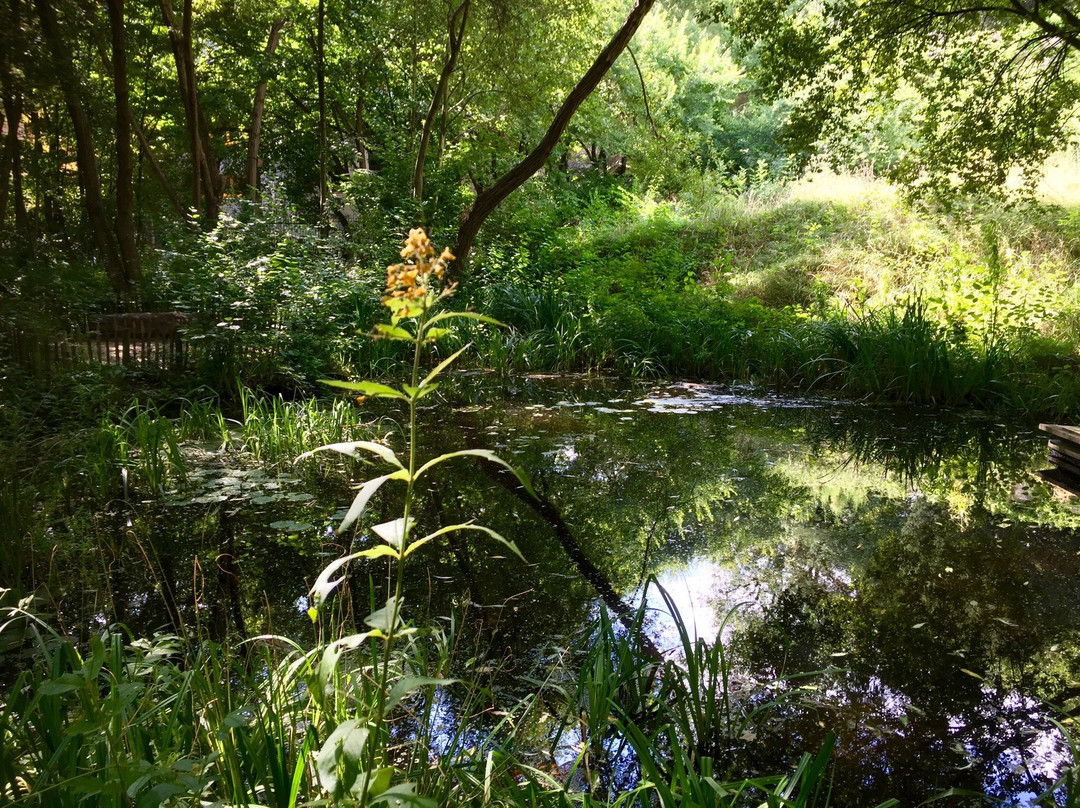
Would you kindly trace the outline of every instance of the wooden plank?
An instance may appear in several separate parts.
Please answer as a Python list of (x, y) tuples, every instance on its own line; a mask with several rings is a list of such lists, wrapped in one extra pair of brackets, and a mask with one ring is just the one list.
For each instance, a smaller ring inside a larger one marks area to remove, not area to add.
[(1056, 451), (1064, 456), (1072, 458), (1080, 463), (1080, 445), (1067, 441), (1055, 439), (1048, 440), (1049, 449)]
[(1040, 424), (1038, 429), (1056, 437), (1075, 443), (1080, 444), (1080, 427), (1054, 424)]
[(1080, 476), (1080, 462), (1060, 454), (1054, 450), (1050, 450), (1049, 455), (1050, 462), (1056, 466), (1075, 475)]
[(1067, 492), (1076, 496), (1080, 496), (1080, 478), (1056, 468), (1038, 471), (1038, 474), (1047, 482)]

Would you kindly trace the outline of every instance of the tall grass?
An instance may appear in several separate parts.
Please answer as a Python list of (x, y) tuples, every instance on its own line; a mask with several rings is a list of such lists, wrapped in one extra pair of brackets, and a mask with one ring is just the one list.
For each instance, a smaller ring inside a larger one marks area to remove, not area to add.
[[(409, 688), (394, 687), (387, 710), (376, 646), (358, 646), (340, 625), (309, 650), (282, 638), (263, 637), (236, 648), (172, 636), (136, 641), (117, 628), (92, 638), (84, 653), (25, 613), (9, 609), (5, 630), (28, 625), (36, 661), (9, 689), (0, 710), (0, 804), (55, 806), (128, 806), (197, 799), (220, 805), (299, 806), (319, 796), (331, 805), (373, 804), (362, 799), (361, 748), (368, 743), (391, 749), (395, 781), (410, 783), (383, 800), (392, 806), (395, 794), (409, 804), (425, 806), (473, 803), (560, 806), (573, 799), (574, 767), (557, 779), (522, 762), (511, 722), (523, 719), (534, 699), (504, 706), (511, 723), (474, 723), (488, 697), (478, 683), (450, 680), (456, 636), (437, 629), (419, 632), (393, 656), (394, 678)], [(685, 804), (676, 795), (698, 794), (702, 805), (739, 806), (752, 796), (776, 807), (823, 805), (830, 745), (797, 761), (792, 771), (784, 775), (726, 778), (684, 733), (697, 707), (671, 695), (702, 670), (645, 655), (633, 634), (618, 634), (605, 616), (588, 634), (598, 641), (582, 662), (575, 698), (568, 700), (563, 725), (583, 725), (590, 791), (596, 805), (618, 805), (650, 793), (663, 805)], [(630, 755), (638, 776), (612, 783), (613, 759)], [(441, 704), (455, 703), (458, 723), (447, 732)], [(376, 773), (381, 794), (391, 785), (385, 768)], [(382, 733), (361, 731), (378, 718)], [(709, 695), (721, 702), (728, 696), (719, 690)]]
[(127, 498), (137, 493), (146, 496), (163, 496), (169, 484), (182, 484), (186, 479), (186, 468), (176, 428), (172, 420), (164, 416), (151, 404), (140, 404), (137, 400), (118, 418), (106, 414), (86, 442), (80, 460), (81, 470), (91, 496), (103, 502), (117, 497)]
[(288, 401), (280, 395), (268, 396), (240, 385), (239, 392), (241, 415), (239, 426), (240, 440), (239, 449), (249, 455), (254, 461), (272, 466), (278, 466), (292, 462), (294, 458), (324, 445), (354, 440), (367, 430), (361, 410), (348, 400), (339, 398), (328, 401), (314, 397), (295, 401)]

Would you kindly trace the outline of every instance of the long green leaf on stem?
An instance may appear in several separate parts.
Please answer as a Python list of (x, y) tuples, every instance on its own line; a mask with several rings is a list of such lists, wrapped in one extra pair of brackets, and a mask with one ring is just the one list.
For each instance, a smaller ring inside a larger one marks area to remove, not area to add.
[(464, 346), (443, 360), (433, 369), (428, 374), (420, 384), (418, 388), (422, 389), (426, 387), (439, 375), (448, 367), (465, 351), (473, 344), (469, 343)]
[(421, 466), (414, 475), (414, 481), (419, 479), (424, 473), (437, 465), (454, 458), (471, 456), (478, 457), (502, 466), (512, 472), (530, 495), (537, 497), (528, 477), (521, 471), (490, 450), (480, 449), (465, 449), (440, 455)]
[(326, 451), (332, 451), (353, 458), (359, 458), (361, 450), (377, 455), (400, 469), (404, 469), (404, 466), (393, 451), (385, 445), (370, 441), (355, 441), (351, 442), (344, 442), (325, 445), (300, 455), (296, 458), (297, 462), (313, 455), (317, 452)]
[(370, 381), (352, 382), (333, 380), (320, 380), (321, 383), (341, 389), (357, 392), (370, 397), (380, 397), (404, 400), (408, 397), (399, 391), (387, 385)]
[(359, 491), (340, 525), (336, 531), (340, 534), (347, 530), (364, 512), (370, 500), (382, 485), (389, 480), (395, 478), (396, 474), (389, 474), (369, 480), (360, 486)]
[(515, 543), (488, 527), (469, 523), (462, 523), (445, 527), (411, 543), (405, 551), (403, 557), (407, 557), (426, 544), (438, 537), (451, 532), (468, 530), (482, 532), (505, 546), (524, 562), (526, 560)]

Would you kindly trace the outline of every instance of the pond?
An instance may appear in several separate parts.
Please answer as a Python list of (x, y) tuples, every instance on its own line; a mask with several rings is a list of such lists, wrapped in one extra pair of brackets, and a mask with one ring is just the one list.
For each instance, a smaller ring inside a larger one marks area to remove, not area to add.
[[(1042, 483), (1035, 471), (1046, 466), (1046, 445), (1031, 423), (1009, 424), (988, 416), (789, 398), (689, 384), (622, 385), (599, 379), (527, 378), (494, 387), (490, 379), (462, 377), (453, 398), (425, 412), (424, 453), (468, 447), (492, 448), (532, 475), (543, 502), (534, 505), (498, 475), (462, 460), (446, 466), (423, 493), (417, 519), (435, 526), (475, 518), (515, 542), (525, 562), (492, 541), (450, 541), (424, 549), (409, 571), (409, 616), (418, 622), (461, 613), (498, 660), (497, 688), (508, 698), (535, 686), (518, 684), (521, 674), (535, 676), (605, 608), (620, 611), (646, 598), (657, 609), (648, 629), (655, 647), (669, 654), (677, 639), (662, 613), (658, 582), (699, 636), (728, 643), (740, 683), (778, 682), (773, 692), (790, 696), (730, 751), (743, 773), (777, 771), (821, 747), (829, 730), (837, 733), (831, 804), (861, 807), (892, 797), (912, 806), (948, 789), (1023, 804), (1051, 784), (1071, 755), (1052, 720), (1080, 694), (1080, 502)], [(305, 592), (324, 565), (348, 548), (331, 531), (353, 494), (341, 478), (250, 469), (207, 446), (204, 461), (172, 503), (113, 508), (82, 525), (82, 543), (57, 554), (48, 609), (76, 635), (120, 619), (139, 633), (170, 626), (215, 635), (274, 632), (311, 639)], [(382, 566), (355, 566), (350, 593), (361, 616), (382, 585)], [(391, 495), (375, 500), (371, 524), (398, 515)], [(370, 540), (360, 529), (354, 547)]]

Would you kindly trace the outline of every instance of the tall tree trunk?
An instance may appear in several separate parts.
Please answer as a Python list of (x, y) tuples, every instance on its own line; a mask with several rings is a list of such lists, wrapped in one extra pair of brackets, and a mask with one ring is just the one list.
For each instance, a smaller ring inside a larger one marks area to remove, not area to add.
[[(249, 133), (247, 160), (247, 181), (248, 191), (253, 201), (258, 199), (259, 171), (259, 159), (258, 155), (262, 123), (268, 84), (268, 79), (264, 72), (269, 68), (267, 64), (263, 66), (264, 74), (256, 87)], [(279, 44), (282, 31), (286, 23), (286, 19), (278, 19), (272, 24), (267, 44), (264, 53), (267, 63), (274, 54)]]
[(319, 217), (321, 223), (325, 217), (328, 193), (327, 174), (326, 106), (325, 87), (325, 55), (324, 51), (325, 27), (325, 0), (319, 0), (317, 16), (316, 61), (316, 70), (318, 102), (318, 147), (319, 155), (318, 159), (319, 175)]
[[(2, 95), (3, 115), (7, 125), (7, 133), (0, 156), (0, 231), (4, 227), (10, 188), (14, 181), (19, 164), (18, 153), (20, 146), (19, 132), (22, 118), (22, 93), (17, 91), (12, 70), (11, 59), (21, 46), (21, 42), (12, 41), (9, 46), (0, 47), (0, 91)], [(12, 39), (21, 38), (20, 9), (20, 0), (13, 0), (10, 4), (10, 17), (5, 20), (14, 34)]]
[(448, 42), (447, 51), (442, 70), (426, 116), (423, 125), (412, 176), (412, 195), (418, 204), (422, 204), (424, 169), (433, 127), (444, 100), (462, 45), (467, 23), (471, 0), (462, 0), (461, 4), (450, 13), (448, 23)]
[(15, 145), (11, 157), (11, 195), (14, 205), (15, 223), (16, 231), (23, 235), (24, 240), (21, 246), (25, 255), (32, 255), (34, 251), (34, 236), (31, 230), (31, 225), (23, 189), (22, 144), (22, 138), (16, 138)]
[(185, 62), (188, 75), (187, 83), (191, 94), (191, 103), (194, 116), (195, 128), (200, 144), (201, 161), (203, 176), (203, 196), (205, 204), (205, 213), (211, 225), (216, 224), (223, 192), (223, 182), (211, 145), (208, 127), (199, 102), (193, 43), (193, 0), (185, 0), (182, 27), (182, 41), (185, 53)]
[(106, 0), (111, 36), (111, 49), (116, 121), (116, 211), (115, 230), (126, 279), (131, 286), (137, 285), (141, 278), (135, 232), (134, 211), (134, 159), (131, 144), (131, 123), (130, 96), (127, 71), (127, 56), (124, 14), (124, 0)]
[(60, 127), (61, 113), (59, 103), (55, 103), (49, 119), (51, 126), (49, 142), (50, 182), (44, 196), (44, 209), (50, 232), (53, 236), (60, 233), (66, 242), (68, 231), (65, 214), (62, 204), (63, 165), (65, 161), (61, 154)]
[(168, 34), (176, 68), (179, 89), (184, 107), (191, 157), (191, 205), (197, 212), (202, 207), (202, 147), (198, 129), (197, 113), (194, 107), (192, 89), (189, 84), (189, 74), (186, 62), (186, 49), (184, 45), (183, 33), (176, 21), (170, 0), (160, 0), (159, 3)]
[(115, 292), (122, 297), (128, 297), (133, 291), (124, 272), (105, 210), (97, 167), (97, 157), (93, 142), (91, 124), (83, 106), (73, 65), (70, 58), (72, 49), (63, 42), (54, 10), (48, 0), (33, 0), (41, 25), (42, 36), (51, 55), (55, 75), (62, 91), (75, 134), (77, 166), (89, 221), (97, 249)]
[(540, 142), (525, 158), (500, 177), (489, 187), (480, 192), (472, 204), (461, 216), (454, 252), (459, 268), (464, 269), (477, 234), (485, 220), (505, 198), (543, 167), (561, 138), (576, 111), (593, 91), (630, 41), (656, 0), (636, 0), (624, 23), (567, 96)]
[(22, 97), (10, 94), (5, 85), (3, 99), (3, 109), (4, 119), (7, 126), (7, 134), (4, 140), (3, 149), (0, 155), (0, 229), (5, 222), (9, 193), (10, 183), (15, 173), (15, 166), (18, 162), (16, 155), (20, 146), (18, 132), (22, 115)]
[(177, 71), (178, 83), (184, 107), (191, 153), (192, 205), (197, 211), (201, 210), (212, 225), (217, 219), (223, 185), (211, 147), (208, 130), (200, 108), (194, 62), (193, 33), (193, 8), (191, 0), (185, 0), (181, 23), (178, 25), (170, 0), (158, 0), (168, 33)]
[(30, 172), (34, 188), (34, 201), (39, 227), (45, 224), (43, 213), (45, 209), (44, 202), (45, 197), (43, 176), (44, 156), (44, 137), (42, 129), (42, 118), (38, 110), (31, 109), (29, 117), (33, 136), (33, 157)]
[(365, 136), (364, 117), (364, 94), (363, 77), (361, 76), (357, 93), (354, 118), (354, 133), (355, 143), (359, 160), (359, 166), (361, 170), (366, 171), (370, 170), (370, 159)]

